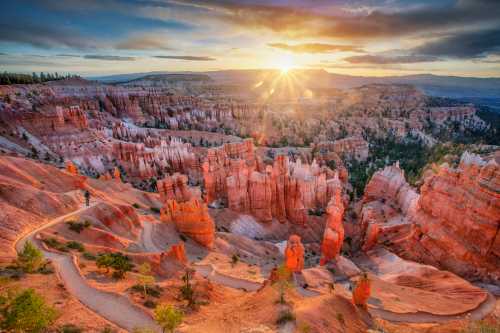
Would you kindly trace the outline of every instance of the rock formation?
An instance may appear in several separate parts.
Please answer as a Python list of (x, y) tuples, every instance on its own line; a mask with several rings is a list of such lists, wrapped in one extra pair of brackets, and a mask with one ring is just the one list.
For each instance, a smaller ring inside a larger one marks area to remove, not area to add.
[(344, 239), (344, 229), (343, 225), (344, 205), (342, 199), (342, 186), (337, 176), (335, 179), (336, 183), (334, 192), (326, 208), (327, 218), (323, 241), (321, 247), (321, 254), (320, 265), (324, 265), (331, 260), (335, 259), (340, 253)]
[(66, 164), (66, 171), (74, 175), (78, 175), (78, 169), (75, 164), (71, 161), (67, 161)]
[(186, 257), (184, 242), (180, 242), (179, 244), (175, 244), (171, 246), (171, 248), (164, 255), (168, 258), (173, 259), (183, 264), (187, 264), (188, 262), (187, 255)]
[(364, 248), (368, 249), (378, 242), (382, 242), (404, 258), (433, 265), (453, 272), (467, 278), (477, 278), (487, 281), (499, 282), (500, 278), (500, 238), (499, 234), (500, 224), (500, 167), (493, 157), (488, 163), (479, 156), (465, 152), (457, 168), (452, 168), (445, 164), (439, 167), (435, 173), (426, 177), (418, 195), (404, 180), (404, 175), (397, 165), (389, 167), (375, 174), (366, 188), (361, 216), (361, 223), (366, 234)]
[(190, 237), (200, 244), (211, 249), (214, 243), (215, 224), (210, 216), (206, 205), (195, 198), (190, 200), (185, 202), (178, 202), (174, 200), (168, 200), (161, 210), (161, 221), (168, 223), (174, 223), (177, 231)]
[(173, 174), (175, 175), (165, 177), (165, 178), (157, 182), (157, 186), (161, 201), (165, 203), (169, 200), (175, 200), (178, 202), (184, 202), (190, 200), (192, 196), (187, 183), (188, 181), (188, 177), (178, 173)]
[(364, 308), (367, 308), (367, 302), (371, 294), (371, 285), (370, 281), (368, 277), (365, 272), (356, 282), (356, 284), (354, 290), (352, 294), (353, 303), (357, 306), (360, 306)]
[(205, 199), (209, 204), (218, 200), (227, 203), (228, 207), (234, 211), (252, 214), (263, 222), (270, 222), (274, 217), (281, 222), (287, 221), (303, 225), (307, 223), (309, 210), (324, 209), (335, 188), (334, 172), (327, 168), (321, 167), (313, 161), (311, 165), (303, 163), (299, 160), (292, 162), (286, 156), (280, 155), (276, 157), (273, 165), (266, 166), (255, 156), (252, 140), (247, 140), (242, 143), (226, 145), (217, 149), (210, 149), (203, 165), (203, 171), (205, 183)]
[(294, 272), (300, 272), (304, 267), (304, 248), (301, 242), (301, 238), (297, 235), (291, 235), (288, 240), (287, 245), (285, 251), (285, 265), (289, 271)]

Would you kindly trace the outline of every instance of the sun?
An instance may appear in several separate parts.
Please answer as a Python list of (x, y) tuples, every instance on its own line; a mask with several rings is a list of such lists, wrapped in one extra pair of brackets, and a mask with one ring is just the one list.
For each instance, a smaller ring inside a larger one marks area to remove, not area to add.
[(290, 70), (291, 70), (295, 67), (294, 64), (292, 57), (283, 57), (277, 61), (277, 66), (280, 70), (282, 75), (284, 75), (288, 74)]

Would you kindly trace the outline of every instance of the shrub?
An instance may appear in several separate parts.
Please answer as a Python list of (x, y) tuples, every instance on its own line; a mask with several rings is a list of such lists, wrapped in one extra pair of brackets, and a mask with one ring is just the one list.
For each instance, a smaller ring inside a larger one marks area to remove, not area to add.
[(84, 251), (83, 256), (86, 260), (95, 261), (97, 257), (93, 254), (89, 252), (85, 252)]
[(183, 234), (179, 234), (179, 236), (183, 242), (187, 242), (188, 238)]
[(68, 225), (69, 229), (77, 233), (81, 233), (85, 228), (89, 228), (91, 225), (91, 223), (87, 220), (83, 222), (71, 221), (67, 221), (66, 224)]
[(500, 332), (500, 323), (491, 324), (485, 321), (474, 321), (470, 323), (469, 323), (468, 327), (465, 329), (460, 332), (462, 333), (495, 333)]
[(102, 268), (106, 268), (106, 272), (109, 272), (109, 268), (114, 268), (113, 277), (119, 279), (123, 278), (126, 272), (131, 271), (134, 265), (130, 262), (130, 258), (126, 256), (121, 253), (108, 253), (99, 255), (96, 261), (97, 267)]
[(73, 324), (64, 324), (58, 331), (61, 333), (79, 333), (83, 332), (83, 329)]
[(233, 266), (237, 264), (239, 262), (240, 258), (238, 254), (233, 254), (232, 256), (231, 263)]
[(38, 332), (43, 331), (53, 323), (57, 316), (55, 309), (45, 303), (44, 299), (32, 289), (27, 289), (19, 293), (10, 292), (6, 295), (0, 297), (0, 313), (3, 319), (0, 324), (0, 328), (7, 330), (5, 331)]
[(75, 241), (71, 241), (66, 244), (66, 245), (68, 248), (76, 250), (80, 252), (84, 252), (85, 250), (85, 249), (84, 245), (79, 242)]
[[(146, 289), (145, 294), (153, 297), (158, 298), (160, 297), (163, 290), (158, 286), (146, 286)], [(140, 293), (144, 293), (144, 286), (140, 284), (136, 284), (131, 287), (131, 290), (134, 292)]]
[(107, 326), (105, 327), (101, 330), (101, 333), (114, 333), (117, 331), (108, 326)]
[(143, 207), (138, 204), (139, 203), (134, 203), (132, 206), (137, 209), (139, 209)]
[(28, 273), (32, 273), (36, 271), (41, 268), (41, 267), (44, 262), (44, 258), (42, 252), (38, 249), (28, 240), (24, 245), (23, 251), (18, 254), (17, 263), (18, 267), (22, 269), (23, 271)]
[(159, 304), (154, 311), (154, 319), (162, 328), (164, 332), (166, 331), (172, 333), (174, 332), (175, 328), (179, 326), (183, 319), (183, 313), (172, 306), (164, 304)]
[(150, 210), (154, 213), (160, 214), (158, 213), (160, 213), (160, 209), (156, 207), (150, 207)]
[(341, 325), (344, 325), (345, 324), (345, 320), (343, 314), (341, 313), (337, 313), (336, 315), (336, 319), (338, 320)]
[(59, 251), (63, 252), (67, 252), (69, 251), (65, 244), (63, 244), (56, 239), (54, 238), (47, 238), (49, 239), (44, 239), (43, 241), (48, 247), (53, 248)]
[(283, 325), (291, 321), (295, 321), (295, 316), (290, 310), (286, 310), (281, 312), (276, 322), (279, 325)]
[(143, 304), (145, 307), (150, 308), (155, 308), (157, 304), (154, 301), (150, 300), (146, 300)]

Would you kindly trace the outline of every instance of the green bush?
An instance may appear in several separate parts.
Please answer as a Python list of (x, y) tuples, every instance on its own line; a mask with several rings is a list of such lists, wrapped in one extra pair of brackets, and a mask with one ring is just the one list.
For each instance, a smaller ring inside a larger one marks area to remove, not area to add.
[(54, 238), (47, 238), (49, 239), (44, 239), (43, 242), (49, 247), (57, 250), (63, 252), (67, 252), (70, 250), (65, 246), (67, 245), (63, 244), (56, 239)]
[(126, 256), (121, 253), (108, 253), (106, 254), (100, 254), (97, 258), (96, 263), (98, 268), (106, 268), (108, 273), (110, 268), (114, 268), (113, 277), (119, 279), (123, 278), (126, 272), (131, 271), (134, 265), (130, 262), (130, 258)]
[[(146, 295), (158, 298), (160, 297), (163, 290), (161, 287), (157, 286), (146, 286)], [(138, 284), (131, 286), (131, 290), (134, 292), (140, 293), (144, 293), (144, 286), (139, 284)]]
[(160, 213), (160, 209), (156, 207), (150, 207), (150, 210), (154, 213), (160, 214), (158, 213)]
[(98, 258), (95, 255), (89, 252), (85, 252), (84, 251), (83, 256), (86, 260), (94, 261)]
[(79, 242), (75, 241), (71, 241), (66, 244), (66, 245), (68, 248), (76, 250), (80, 252), (84, 252), (85, 250), (85, 249), (84, 245)]
[(19, 268), (28, 273), (32, 273), (36, 271), (41, 268), (44, 262), (44, 258), (42, 252), (38, 249), (28, 240), (24, 245), (22, 252), (18, 254), (18, 257), (16, 262)]
[(73, 221), (67, 221), (66, 224), (67, 224), (69, 229), (77, 233), (81, 233), (84, 229), (89, 228), (91, 225), (92, 224), (88, 221), (81, 222)]
[(132, 206), (137, 209), (139, 209), (143, 207), (138, 204), (139, 203), (134, 203)]
[(154, 311), (154, 319), (162, 328), (164, 332), (166, 331), (172, 333), (174, 332), (175, 328), (179, 326), (183, 319), (183, 313), (172, 306), (164, 304), (159, 304)]
[(47, 304), (43, 298), (32, 289), (27, 289), (18, 293), (10, 291), (5, 295), (0, 296), (0, 312), (2, 319), (0, 323), (0, 328), (7, 331), (20, 332), (42, 332), (54, 322), (57, 316), (56, 310)]

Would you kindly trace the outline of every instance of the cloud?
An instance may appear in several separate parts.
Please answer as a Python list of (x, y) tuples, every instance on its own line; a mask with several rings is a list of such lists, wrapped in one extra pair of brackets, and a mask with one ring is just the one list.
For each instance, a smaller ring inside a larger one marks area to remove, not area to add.
[(352, 64), (405, 64), (427, 62), (432, 62), (441, 60), (440, 58), (435, 56), (417, 55), (400, 55), (396, 56), (382, 55), (363, 55), (359, 56), (355, 56), (349, 57), (342, 59)]
[(412, 49), (413, 53), (434, 56), (444, 56), (452, 58), (459, 58), (463, 59), (468, 58), (476, 58), (485, 56), (488, 54), (500, 52), (500, 27), (496, 28), (470, 32), (462, 32), (426, 43), (416, 48)]
[(57, 29), (43, 25), (23, 22), (16, 22), (16, 24), (6, 23), (0, 23), (0, 41), (7, 42), (23, 43), (37, 47), (46, 49), (58, 47), (68, 47), (82, 49), (89, 49), (97, 46), (88, 38), (84, 38), (77, 33), (66, 28), (62, 29)]
[(191, 61), (213, 61), (217, 59), (211, 57), (205, 56), (189, 56), (185, 55), (183, 56), (154, 56), (155, 58), (164, 59), (184, 60)]
[(320, 37), (350, 39), (393, 38), (394, 36), (415, 35), (447, 29), (462, 29), (468, 26), (497, 22), (500, 15), (500, 2), (493, 0), (457, 0), (454, 5), (444, 5), (437, 2), (407, 9), (396, 9), (387, 7), (385, 11), (376, 10), (366, 13), (362, 11), (356, 15), (338, 12), (329, 15), (312, 10), (308, 10), (306, 6), (299, 7), (240, 3), (234, 1), (216, 0), (175, 0), (175, 3), (180, 3), (209, 11), (210, 16), (229, 23), (246, 28), (265, 29), (291, 37)]
[(284, 43), (269, 43), (268, 46), (275, 48), (286, 50), (295, 53), (314, 53), (312, 54), (321, 53), (328, 53), (336, 51), (343, 52), (363, 52), (363, 50), (357, 46), (347, 45), (341, 45), (318, 43), (310, 43), (298, 44), (292, 45)]
[(140, 35), (135, 35), (131, 36), (124, 40), (119, 42), (115, 45), (115, 49), (124, 50), (171, 50), (173, 49), (169, 46), (165, 37), (160, 35), (149, 35), (144, 34)]
[(105, 55), (84, 55), (83, 58), (86, 59), (100, 60), (113, 61), (133, 61), (137, 59), (134, 57), (125, 56)]
[(81, 57), (80, 55), (72, 54), (56, 54), (57, 57), (75, 58), (79, 58)]

